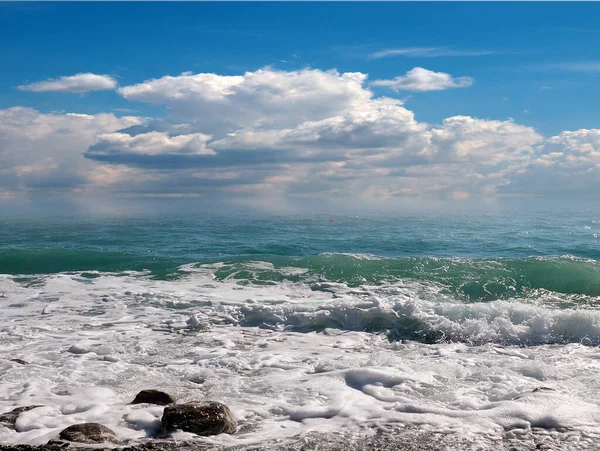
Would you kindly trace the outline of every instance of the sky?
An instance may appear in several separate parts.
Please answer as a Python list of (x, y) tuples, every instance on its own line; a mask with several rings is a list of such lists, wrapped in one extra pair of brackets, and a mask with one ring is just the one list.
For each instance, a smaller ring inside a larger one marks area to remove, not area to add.
[(600, 189), (600, 32), (598, 3), (126, 3), (0, 3), (0, 203), (9, 209), (21, 205), (47, 205), (59, 200), (101, 209), (121, 201), (147, 203), (149, 199), (190, 200), (248, 206), (261, 209), (292, 208), (297, 205), (431, 205), (527, 198), (555, 200), (595, 198)]

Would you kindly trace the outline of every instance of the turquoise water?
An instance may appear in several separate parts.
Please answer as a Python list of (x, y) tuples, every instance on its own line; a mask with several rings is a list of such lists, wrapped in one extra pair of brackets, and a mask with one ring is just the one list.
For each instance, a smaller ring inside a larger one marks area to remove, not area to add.
[[(148, 217), (112, 219), (100, 218), (77, 219), (71, 218), (21, 219), (0, 222), (0, 274), (25, 275), (80, 271), (115, 272), (129, 270), (150, 270), (153, 278), (171, 280), (179, 278), (179, 266), (186, 264), (226, 263), (216, 274), (217, 279), (234, 276), (241, 282), (271, 284), (286, 280), (327, 280), (355, 286), (401, 280), (414, 280), (439, 284), (463, 302), (503, 299), (543, 290), (568, 295), (583, 295), (579, 302), (592, 303), (600, 293), (600, 215), (590, 210), (574, 213), (507, 211), (480, 214), (400, 215), (380, 217), (336, 216), (332, 222), (328, 216), (214, 216)], [(244, 263), (251, 261), (271, 262), (272, 267), (258, 271), (244, 271)], [(304, 273), (293, 275), (279, 269), (288, 267), (303, 268)], [(565, 300), (566, 306), (578, 301), (572, 296)]]

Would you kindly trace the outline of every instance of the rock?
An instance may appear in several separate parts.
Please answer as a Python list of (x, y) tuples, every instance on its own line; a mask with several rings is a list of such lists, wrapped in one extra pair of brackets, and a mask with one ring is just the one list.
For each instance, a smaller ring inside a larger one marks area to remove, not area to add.
[(12, 358), (14, 359), (10, 359), (10, 361), (18, 363), (22, 365), (27, 365), (30, 363), (26, 361), (18, 358)]
[(48, 446), (55, 447), (59, 449), (68, 448), (70, 445), (70, 443), (64, 441), (52, 439), (53, 440), (49, 440), (46, 445)]
[(66, 440), (73, 442), (86, 443), (104, 443), (109, 442), (118, 444), (120, 442), (113, 431), (106, 426), (96, 423), (84, 423), (80, 424), (76, 424), (68, 427), (60, 432), (59, 439)]
[(216, 402), (192, 402), (166, 407), (161, 420), (163, 431), (170, 432), (178, 429), (204, 436), (222, 434), (220, 433), (234, 434), (237, 424), (230, 410), (226, 405)]
[(538, 387), (532, 390), (533, 393), (540, 392), (557, 391), (552, 388), (548, 387)]
[(33, 405), (27, 406), (18, 407), (9, 412), (3, 413), (5, 414), (0, 415), (0, 422), (11, 426), (15, 425), (17, 419), (21, 413), (31, 410), (38, 407), (43, 407), (40, 405)]
[[(43, 445), (26, 445), (22, 444), (20, 445), (0, 445), (0, 451), (64, 451), (68, 448), (60, 445), (50, 444)], [(92, 451), (100, 451), (95, 449)], [(66, 443), (67, 447), (70, 444)]]
[(517, 400), (521, 399), (525, 397), (534, 393), (543, 393), (556, 392), (556, 390), (552, 388), (548, 387), (541, 386), (541, 387), (534, 388), (533, 390), (524, 393), (515, 397), (514, 399)]
[(143, 390), (138, 393), (132, 403), (133, 404), (147, 403), (149, 404), (166, 405), (173, 404), (175, 401), (172, 396), (164, 392), (156, 390), (151, 389), (149, 390)]
[(90, 349), (82, 344), (78, 343), (71, 345), (67, 351), (68, 352), (79, 355), (89, 353)]

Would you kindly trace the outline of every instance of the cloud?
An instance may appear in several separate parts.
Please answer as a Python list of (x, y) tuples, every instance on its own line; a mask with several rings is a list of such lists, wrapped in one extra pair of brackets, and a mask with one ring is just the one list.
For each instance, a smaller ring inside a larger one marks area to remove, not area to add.
[[(236, 149), (247, 150), (268, 148), (294, 150), (308, 155), (317, 151), (333, 153), (337, 151), (348, 152), (368, 152), (389, 148), (396, 148), (406, 144), (411, 139), (417, 140), (426, 129), (426, 125), (417, 123), (412, 112), (402, 107), (402, 103), (394, 99), (372, 99), (341, 114), (317, 121), (306, 121), (293, 128), (286, 128), (266, 130), (242, 129), (212, 143), (214, 149)], [(411, 143), (410, 148), (416, 147)]]
[(178, 76), (168, 76), (121, 88), (117, 91), (127, 100), (164, 105), (168, 107), (172, 119), (184, 122), (201, 124), (213, 134), (243, 127), (288, 127), (310, 120), (318, 120), (334, 116), (358, 103), (368, 101), (373, 94), (362, 87), (367, 75), (360, 73), (342, 73), (308, 69), (297, 71), (280, 71), (268, 68), (236, 76), (223, 76), (215, 74), (197, 74), (185, 73)]
[[(387, 197), (427, 196), (460, 197), (493, 192), (496, 186), (504, 182), (497, 173), (503, 169), (506, 161), (519, 162), (534, 152), (532, 146), (542, 139), (533, 129), (507, 121), (488, 121), (462, 116), (449, 118), (436, 128), (420, 122), (398, 99), (376, 97), (368, 87), (366, 74), (319, 70), (283, 71), (266, 68), (239, 76), (185, 73), (178, 77), (169, 76), (122, 88), (118, 91), (127, 99), (165, 105), (170, 109), (168, 118), (99, 137), (85, 154), (87, 158), (107, 164), (120, 164), (160, 174), (161, 184), (147, 185), (146, 189), (185, 189), (189, 194), (221, 189), (276, 193), (298, 196), (323, 196), (354, 193), (359, 196), (373, 196), (377, 193)], [(183, 144), (192, 134), (202, 134), (200, 152), (191, 152), (185, 147), (162, 144), (176, 139)], [(170, 171), (178, 171), (178, 180), (170, 179)]]
[(449, 74), (441, 72), (435, 72), (419, 67), (415, 67), (409, 71), (403, 76), (399, 76), (390, 80), (377, 80), (371, 83), (375, 86), (389, 87), (395, 91), (400, 91), (400, 90), (421, 92), (434, 91), (439, 91), (454, 88), (463, 88), (471, 86), (474, 81), (471, 77), (462, 77), (454, 78)]
[(496, 54), (500, 52), (485, 50), (466, 50), (452, 49), (444, 47), (403, 47), (399, 48), (391, 48), (379, 50), (368, 55), (372, 59), (377, 59), (400, 56), (411, 57), (451, 57), (482, 56)]
[(91, 73), (80, 73), (72, 76), (64, 76), (59, 78), (36, 82), (30, 84), (18, 86), (18, 90), (37, 92), (55, 92), (78, 93), (84, 93), (93, 91), (110, 90), (117, 88), (117, 82), (113, 77), (106, 75), (99, 75)]
[(566, 63), (560, 64), (556, 66), (557, 68), (570, 71), (585, 72), (600, 72), (600, 62), (592, 61), (594, 62), (572, 63)]
[(214, 155), (215, 152), (207, 148), (206, 143), (212, 136), (200, 133), (196, 133), (173, 136), (171, 137), (167, 133), (154, 131), (133, 136), (128, 134), (117, 132), (97, 135), (95, 144), (90, 147), (88, 151), (88, 155), (108, 155), (112, 153), (120, 153), (151, 156), (160, 155)]
[(595, 73), (600, 72), (600, 61), (585, 61), (583, 62), (565, 62), (542, 64), (535, 65), (528, 67), (531, 69), (540, 71), (557, 70), (576, 72), (589, 73)]
[(542, 141), (543, 137), (532, 128), (518, 124), (511, 120), (502, 121), (477, 119), (467, 116), (455, 116), (444, 120), (441, 127), (432, 129), (431, 143), (437, 149), (439, 161), (472, 162), (482, 167), (499, 165), (504, 162), (511, 163), (529, 159), (535, 152), (534, 146)]
[(500, 190), (507, 193), (560, 196), (577, 196), (595, 194), (600, 190), (600, 129), (581, 129), (574, 131), (565, 131), (544, 141), (537, 149), (536, 155), (532, 158), (521, 163), (510, 167), (505, 171), (505, 177), (511, 182)]
[(184, 133), (202, 133), (213, 137), (205, 146), (217, 154), (209, 158), (205, 155), (133, 155), (127, 147), (111, 146), (110, 152), (100, 151), (104, 143), (100, 142), (90, 148), (86, 155), (90, 159), (131, 164), (140, 167), (156, 167), (163, 164), (172, 167), (239, 167), (247, 165), (272, 169), (274, 165), (319, 163), (344, 160), (355, 154), (367, 154), (403, 144), (409, 149), (425, 145), (412, 143), (420, 140), (419, 134), (425, 126), (417, 124), (411, 111), (406, 110), (398, 100), (385, 98), (374, 99), (371, 91), (365, 87), (366, 75), (361, 73), (343, 73), (315, 70), (283, 71), (267, 68), (235, 77), (212, 74), (183, 74), (178, 77), (165, 77), (122, 88), (118, 91), (127, 99), (168, 105), (170, 114), (167, 120), (156, 121), (142, 128), (138, 127), (124, 132), (133, 135), (146, 134), (158, 131), (174, 136)]
[(156, 197), (203, 197), (211, 199), (254, 199), (257, 205), (270, 205), (274, 199), (346, 199), (350, 203), (405, 199), (428, 199), (447, 200), (522, 194), (551, 195), (597, 191), (600, 186), (600, 130), (579, 130), (562, 133), (547, 139), (530, 127), (508, 120), (486, 120), (463, 115), (450, 117), (435, 125), (420, 122), (400, 100), (374, 94), (365, 74), (318, 70), (284, 71), (266, 68), (236, 76), (223, 76), (216, 74), (186, 74), (164, 77), (121, 88), (119, 92), (129, 100), (163, 105), (168, 109), (165, 118), (117, 117), (113, 114), (45, 114), (25, 107), (0, 110), (0, 195), (4, 200), (19, 195), (41, 196), (99, 192), (107, 196)]
[(93, 143), (97, 134), (104, 133), (141, 123), (142, 119), (134, 117), (117, 117), (112, 114), (87, 115), (83, 114), (44, 114), (29, 108), (16, 107), (0, 110), (0, 191), (22, 194), (36, 192), (49, 195), (61, 192), (70, 192), (87, 184), (95, 165), (82, 157), (82, 153)]

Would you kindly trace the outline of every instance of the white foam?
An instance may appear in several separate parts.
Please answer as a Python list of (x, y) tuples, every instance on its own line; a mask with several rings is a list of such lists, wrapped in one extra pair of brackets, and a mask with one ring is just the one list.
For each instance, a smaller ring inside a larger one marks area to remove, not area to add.
[[(92, 280), (73, 273), (42, 276), (33, 281), (17, 283), (9, 276), (0, 276), (0, 314), (3, 320), (0, 329), (0, 413), (25, 405), (44, 405), (19, 415), (15, 430), (0, 425), (0, 442), (39, 444), (56, 437), (61, 429), (76, 422), (95, 421), (112, 428), (123, 441), (134, 441), (157, 433), (163, 407), (129, 404), (139, 389), (158, 388), (171, 393), (181, 401), (211, 399), (227, 403), (243, 427), (239, 434), (208, 439), (220, 444), (245, 444), (315, 432), (362, 433), (377, 425), (404, 424), (419, 428), (498, 437), (505, 433), (538, 427), (574, 431), (600, 438), (600, 385), (596, 384), (600, 366), (600, 351), (584, 344), (600, 344), (600, 313), (595, 310), (553, 309), (542, 303), (520, 300), (462, 304), (444, 294), (440, 287), (409, 282), (353, 288), (338, 283), (285, 281), (270, 285), (238, 284), (234, 276), (220, 281), (213, 276), (221, 265), (183, 266), (184, 278), (176, 281), (152, 280), (148, 273), (100, 274)], [(388, 339), (385, 330), (401, 335), (408, 326), (455, 341), (435, 344)], [(25, 359), (29, 366), (9, 361), (13, 358)], [(505, 345), (526, 343), (537, 346), (515, 347)], [(542, 386), (556, 390), (532, 391)]]

